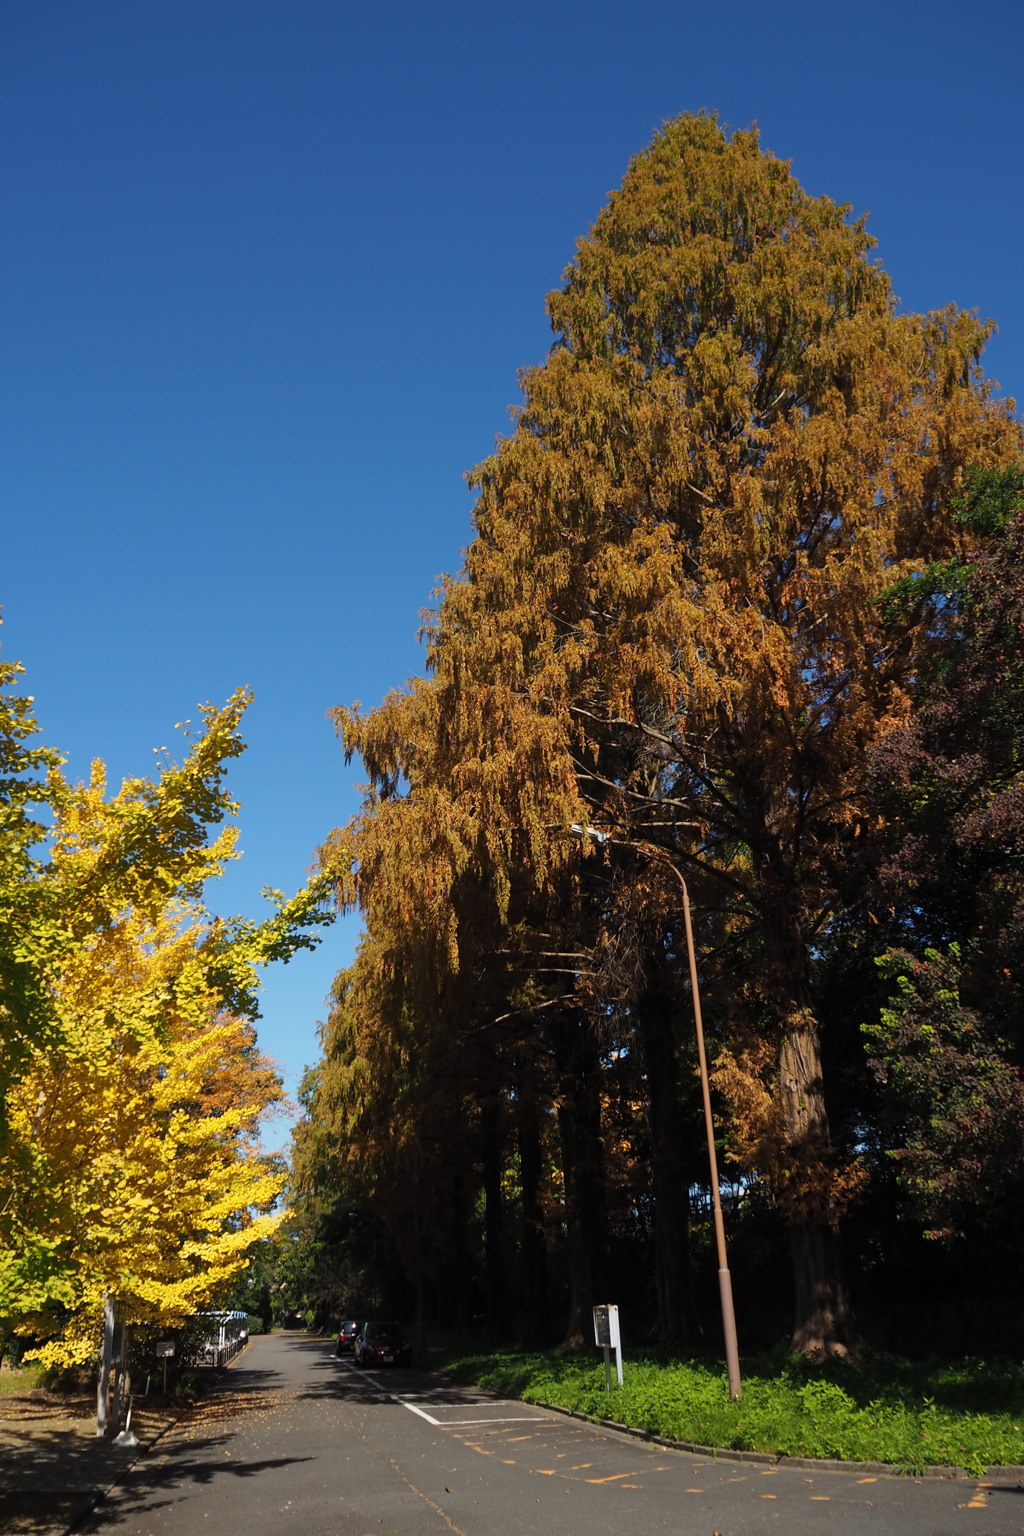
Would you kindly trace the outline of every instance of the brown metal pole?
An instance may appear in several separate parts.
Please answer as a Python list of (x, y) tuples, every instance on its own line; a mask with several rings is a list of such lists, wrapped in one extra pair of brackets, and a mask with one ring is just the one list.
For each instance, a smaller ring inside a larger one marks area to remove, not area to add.
[(571, 831), (578, 836), (589, 836), (602, 845), (613, 844), (644, 852), (677, 878), (682, 888), (684, 918), (709, 1160), (717, 1252), (719, 1264), (718, 1276), (730, 1397), (734, 1402), (742, 1396), (742, 1390), (731, 1278), (728, 1266), (724, 1221), (721, 1205), (709, 1082), (688, 889), (684, 877), (663, 851), (636, 844), (620, 843), (609, 834), (581, 824), (574, 824)]
[(709, 1082), (688, 889), (685, 880), (674, 865), (668, 865), (678, 877), (682, 887), (684, 917), (707, 1140), (718, 1260), (718, 1273), (730, 1399), (734, 1401), (741, 1397), (742, 1390), (735, 1319), (730, 1272), (728, 1266), (724, 1221), (721, 1205)]

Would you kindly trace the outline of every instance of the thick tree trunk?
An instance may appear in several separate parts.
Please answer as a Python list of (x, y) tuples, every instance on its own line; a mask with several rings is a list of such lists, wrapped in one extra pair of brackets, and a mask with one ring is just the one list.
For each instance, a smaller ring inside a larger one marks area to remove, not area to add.
[(824, 1357), (845, 1357), (855, 1341), (855, 1330), (843, 1270), (838, 1233), (841, 1205), (841, 1168), (832, 1144), (824, 1087), (818, 1020), (812, 1007), (808, 975), (808, 944), (800, 922), (798, 894), (788, 870), (778, 864), (766, 884), (762, 920), (769, 953), (771, 986), (782, 1027), (771, 1174), (778, 1204), (789, 1232), (794, 1284), (793, 1349)]
[(835, 1193), (836, 1164), (831, 1143), (822, 1074), (818, 1023), (808, 1006), (800, 1006), (791, 1014), (780, 1051), (779, 1089), (785, 1142), (785, 1162), (778, 1175), (778, 1193), (789, 1231), (794, 1280), (795, 1311), (792, 1344), (800, 1353), (844, 1357), (854, 1342), (855, 1332), (843, 1271), (838, 1235), (838, 1214)]
[(795, 1289), (794, 1329), (791, 1342), (793, 1350), (804, 1354), (821, 1357), (845, 1357), (854, 1341), (854, 1326), (843, 1278), (837, 1231), (820, 1222), (803, 1224), (792, 1222), (789, 1230)]
[(650, 1142), (653, 1209), (654, 1274), (658, 1307), (658, 1333), (662, 1341), (688, 1347), (691, 1335), (689, 1324), (689, 1175), (684, 1154), (673, 999), (661, 991), (649, 993), (638, 1010), (637, 1027), (645, 1071)]

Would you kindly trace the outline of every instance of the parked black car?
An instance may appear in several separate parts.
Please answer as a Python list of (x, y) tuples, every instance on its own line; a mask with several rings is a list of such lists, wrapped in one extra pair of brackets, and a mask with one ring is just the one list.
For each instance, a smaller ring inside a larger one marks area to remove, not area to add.
[(408, 1366), (411, 1362), (411, 1351), (408, 1339), (400, 1325), (389, 1321), (370, 1321), (362, 1324), (356, 1336), (354, 1344), (354, 1359), (357, 1366), (373, 1366), (389, 1364)]
[(361, 1325), (360, 1320), (342, 1320), (339, 1325), (337, 1336), (337, 1344), (336, 1353), (340, 1355), (353, 1350), (355, 1338)]

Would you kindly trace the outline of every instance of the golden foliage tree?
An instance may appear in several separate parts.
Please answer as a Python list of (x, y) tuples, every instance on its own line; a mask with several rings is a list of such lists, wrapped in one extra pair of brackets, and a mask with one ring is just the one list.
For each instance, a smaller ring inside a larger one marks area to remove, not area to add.
[(0, 1154), (0, 1315), (44, 1343), (38, 1353), (51, 1363), (73, 1363), (94, 1353), (105, 1296), (115, 1297), (125, 1322), (179, 1320), (215, 1295), (276, 1220), (268, 1213), (282, 1180), (258, 1149), (259, 1117), (282, 1096), (278, 1077), (256, 1048), (253, 1024), (259, 966), (313, 942), (308, 930), (323, 917), (318, 890), (304, 890), (262, 924), (209, 919), (200, 902), (202, 886), (232, 855), (236, 831), (229, 824), (210, 840), (210, 829), (235, 809), (222, 784), (226, 761), (243, 749), (238, 727), (248, 696), (239, 692), (222, 709), (205, 708), (203, 725), (181, 766), (168, 763), (155, 780), (130, 779), (109, 799), (100, 763), (86, 786), (69, 784), (52, 760), (45, 795), (52, 812), (47, 858), (21, 862), (22, 910), (29, 918), (9, 993), (28, 1002), (5, 1020), (6, 1077), (5, 1138)]
[[(461, 965), (456, 894), (462, 871), (473, 868), (503, 916), (523, 886), (541, 890), (586, 852), (568, 835), (573, 822), (612, 833), (607, 858), (669, 857), (686, 872), (743, 959), (744, 977), (716, 976), (717, 1017), (726, 1045), (720, 1083), (736, 1085), (737, 1144), (749, 1169), (770, 1182), (790, 1233), (796, 1298), (793, 1344), (809, 1352), (843, 1352), (852, 1330), (835, 1233), (859, 1174), (830, 1134), (813, 979), (814, 956), (859, 897), (853, 871), (870, 820), (863, 770), (869, 749), (906, 716), (917, 651), (914, 626), (885, 627), (874, 600), (898, 577), (953, 549), (958, 535), (948, 513), (968, 465), (1000, 467), (1020, 452), (1020, 433), (1009, 404), (994, 397), (977, 362), (989, 328), (953, 306), (932, 315), (900, 314), (864, 226), (847, 207), (804, 193), (786, 164), (762, 150), (755, 131), (726, 134), (711, 116), (671, 121), (633, 162), (548, 304), (557, 339), (546, 363), (522, 374), (524, 398), (513, 432), (474, 473), (476, 533), (460, 577), (446, 582), (430, 638), (430, 677), (368, 716), (338, 712), (347, 747), (363, 754), (373, 785), (367, 815), (347, 845), (360, 879), (435, 934), (433, 955)], [(388, 859), (384, 829), (399, 818), (412, 862)]]

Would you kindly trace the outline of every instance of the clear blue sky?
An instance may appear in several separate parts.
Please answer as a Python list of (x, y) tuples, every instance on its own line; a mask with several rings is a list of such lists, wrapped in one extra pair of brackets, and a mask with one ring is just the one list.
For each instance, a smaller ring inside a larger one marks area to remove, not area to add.
[[(1024, 392), (1024, 306), (1021, 249), (1024, 9), (1019, 0), (707, 5), (665, 0), (358, 5), (330, 0), (6, 0), (0, 11), (0, 434), (2, 654), (25, 663), (45, 734), (80, 776), (101, 755), (114, 777), (151, 771), (154, 747), (173, 744), (173, 724), (244, 683), (255, 689), (246, 754), (233, 772), (246, 856), (209, 896), (216, 910), (257, 913), (260, 886), (297, 887), (321, 839), (358, 804), (325, 712), (333, 703), (373, 703), (421, 666), (416, 626), (440, 572), (457, 568), (469, 533), (470, 500), (461, 477), (506, 429), (519, 367), (541, 360), (550, 340), (542, 303), (628, 162), (666, 117), (706, 107), (735, 127), (758, 121), (766, 148), (791, 161), (804, 187), (870, 211), (869, 224), (904, 306), (924, 310), (953, 300), (999, 321), (987, 365), (1009, 394)], [(317, 1052), (315, 1029), (332, 974), (351, 957), (357, 927), (336, 924), (321, 949), (268, 977), (261, 1037), (294, 1087)]]

